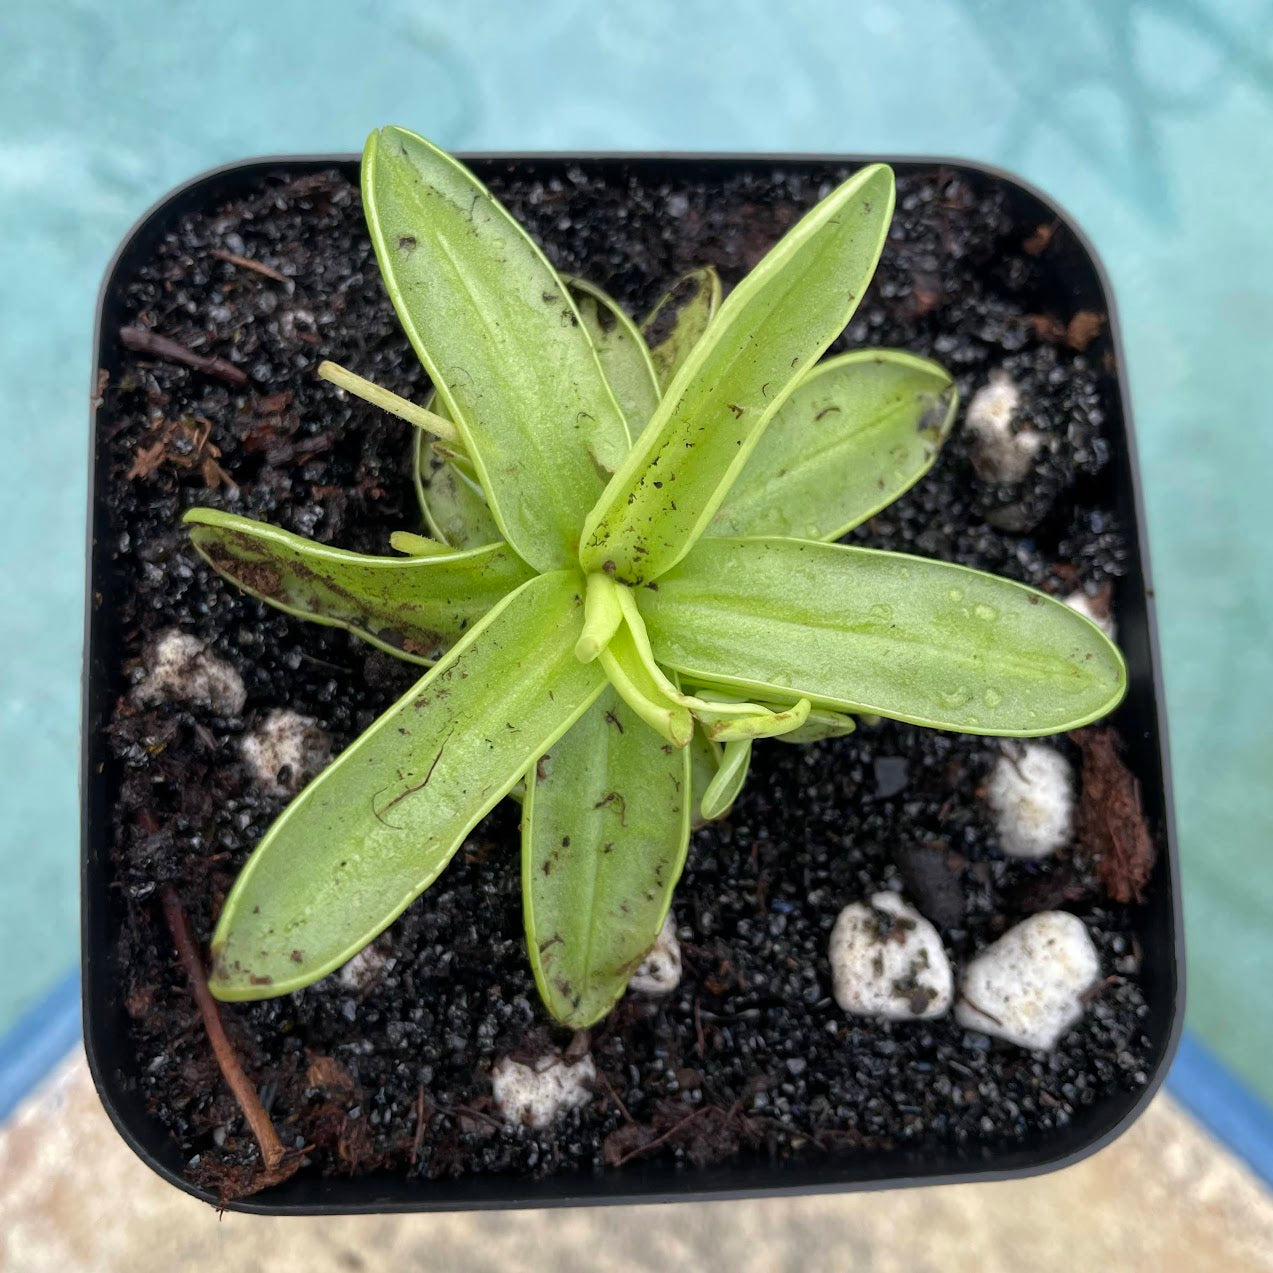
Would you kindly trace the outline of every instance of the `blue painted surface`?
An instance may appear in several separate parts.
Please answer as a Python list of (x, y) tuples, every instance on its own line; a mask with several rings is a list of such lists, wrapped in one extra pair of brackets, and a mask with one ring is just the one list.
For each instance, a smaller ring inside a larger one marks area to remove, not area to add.
[(357, 149), (373, 124), (402, 121), (455, 148), (620, 148), (946, 152), (1010, 166), (1055, 195), (1087, 228), (1107, 262), (1123, 312), (1158, 582), (1185, 872), (1193, 1028), (1266, 1099), (1273, 1098), (1273, 935), (1273, 801), (1273, 569), (1265, 524), (1273, 446), (1264, 368), (1273, 338), (1273, 256), (1267, 246), (1273, 191), (1273, 4), (1268, 0), (1066, 0), (1030, 6), (999, 0), (734, 1), (727, 6), (686, 0), (479, 2), (442, 7), (404, 0), (176, 6), (159, 0), (50, 0), (0, 6), (0, 238), (5, 268), (0, 300), (0, 606), (0, 784), (0, 1030), (41, 997), (73, 959), (76, 939), (76, 752), (86, 408), (93, 301), (102, 269), (128, 224), (167, 188), (206, 166), (259, 152)]
[(1268, 1185), (1273, 1187), (1273, 1111), (1239, 1079), (1192, 1033), (1187, 1031), (1183, 1037), (1167, 1081), (1168, 1091), (1220, 1141), (1247, 1164)]
[(58, 981), (48, 996), (28, 1011), (0, 1041), (0, 1124), (4, 1121), (20, 1102), (81, 1039), (81, 989), (79, 973), (76, 969)]

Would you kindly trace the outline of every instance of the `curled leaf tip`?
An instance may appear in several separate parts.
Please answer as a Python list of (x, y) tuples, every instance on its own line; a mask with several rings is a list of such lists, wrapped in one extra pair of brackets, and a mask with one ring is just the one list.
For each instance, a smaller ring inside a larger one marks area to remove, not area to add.
[(742, 739), (725, 744), (718, 771), (703, 793), (700, 806), (700, 813), (704, 821), (714, 821), (724, 816), (737, 798), (745, 782), (749, 766), (752, 746), (750, 739)]
[(726, 744), (759, 738), (777, 737), (799, 730), (808, 719), (811, 709), (810, 699), (802, 698), (791, 708), (776, 712), (758, 705), (751, 714), (720, 717), (707, 713), (698, 713), (704, 723), (709, 737), (714, 741)]
[(575, 646), (575, 655), (580, 662), (592, 662), (607, 647), (623, 620), (623, 612), (618, 593), (619, 585), (609, 576), (601, 572), (594, 572), (587, 577), (583, 630)]

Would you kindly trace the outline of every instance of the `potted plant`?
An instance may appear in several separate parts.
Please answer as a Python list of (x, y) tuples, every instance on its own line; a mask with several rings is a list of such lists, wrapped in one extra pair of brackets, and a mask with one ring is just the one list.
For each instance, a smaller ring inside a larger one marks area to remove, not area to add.
[[(86, 1038), (99, 1089), (122, 1131), (165, 1174), (220, 1201), (273, 1210), (439, 1207), (676, 1196), (1005, 1174), (1070, 1159), (1132, 1118), (1165, 1066), (1178, 1024), (1177, 919), (1170, 836), (1132, 466), (1111, 377), (1118, 370), (1101, 281), (1081, 239), (1035, 196), (993, 174), (904, 165), (900, 225), (889, 168), (714, 161), (539, 161), (477, 165), (558, 257), (558, 269), (472, 171), (409, 132), (386, 128), (370, 140), (360, 173), (375, 270), (346, 168), (287, 161), (205, 178), (155, 212), (118, 257), (103, 298), (86, 768)], [(1115, 578), (1124, 659), (1101, 628)], [(638, 326), (611, 292), (647, 301)], [(949, 445), (960, 380), (970, 401)], [(397, 336), (379, 276), (419, 362)], [(998, 744), (1072, 731), (1072, 742)], [(849, 351), (818, 360), (848, 326)], [(1085, 729), (1123, 701), (1113, 728)]]

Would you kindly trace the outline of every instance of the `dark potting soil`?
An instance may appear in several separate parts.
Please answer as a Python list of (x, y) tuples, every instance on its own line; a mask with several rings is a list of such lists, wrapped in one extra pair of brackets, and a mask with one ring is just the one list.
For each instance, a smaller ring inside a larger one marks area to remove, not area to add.
[[(728, 820), (696, 833), (675, 903), (686, 967), (679, 989), (662, 1002), (629, 996), (591, 1035), (600, 1079), (592, 1102), (547, 1131), (507, 1130), (492, 1116), (488, 1070), (497, 1057), (569, 1044), (540, 1009), (522, 942), (516, 809), (506, 804), (481, 823), (438, 883), (375, 944), (384, 961), (360, 990), (332, 977), (296, 995), (221, 1010), (232, 1043), (288, 1145), (309, 1146), (307, 1172), (534, 1173), (612, 1170), (639, 1154), (699, 1165), (733, 1155), (860, 1154), (908, 1141), (989, 1155), (1069, 1122), (1078, 1107), (1148, 1081), (1135, 911), (1113, 903), (1082, 847), (1045, 864), (1004, 860), (979, 791), (998, 744), (887, 723), (813, 746), (758, 745), (746, 790)], [(228, 1196), (252, 1188), (257, 1151), (215, 1065), (161, 915), (160, 891), (174, 886), (202, 943), (238, 869), (285, 803), (257, 788), (240, 758), (240, 737), (272, 707), (314, 716), (341, 749), (421, 673), (343, 632), (294, 620), (236, 592), (195, 558), (178, 523), (191, 505), (222, 506), (349, 549), (387, 553), (389, 531), (421, 525), (407, 468), (411, 429), (315, 379), (326, 356), (416, 399), (428, 387), (381, 288), (355, 188), (339, 173), (275, 173), (230, 205), (175, 221), (155, 255), (125, 281), (131, 322), (182, 348), (131, 335), (99, 414), (101, 512), (113, 557), (102, 601), (118, 661), (109, 738), (116, 933), (141, 1093), (189, 1156), (190, 1176)], [(1001, 367), (1020, 385), (1028, 418), (1049, 440), (1023, 493), (979, 481), (958, 430), (930, 476), (852, 539), (986, 568), (1058, 593), (1119, 587), (1127, 541), (1113, 508), (1106, 415), (1114, 398), (1098, 316), (1047, 311), (1048, 227), (1017, 223), (991, 183), (935, 169), (900, 181), (897, 214), (877, 279), (838, 348), (892, 344), (940, 359), (958, 378), (963, 401)], [(1080, 1023), (1046, 1056), (998, 1044), (947, 1019), (895, 1025), (848, 1017), (832, 1001), (826, 942), (839, 908), (882, 888), (902, 888), (939, 926), (956, 968), (1028, 911), (1064, 904), (1086, 920), (1110, 977)], [(680, 270), (710, 262), (733, 284), (844, 171), (760, 165), (711, 185), (529, 165), (495, 171), (491, 184), (563, 270), (585, 275), (643, 314)], [(142, 709), (129, 695), (148, 643), (170, 628), (197, 635), (241, 673), (248, 695), (241, 718), (169, 702)]]

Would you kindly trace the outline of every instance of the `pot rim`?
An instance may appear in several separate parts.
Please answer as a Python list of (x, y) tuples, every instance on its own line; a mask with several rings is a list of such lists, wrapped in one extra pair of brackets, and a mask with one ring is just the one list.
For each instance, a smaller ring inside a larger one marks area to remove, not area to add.
[[(225, 1209), (264, 1215), (352, 1214), (515, 1209), (592, 1205), (679, 1202), (801, 1196), (1029, 1178), (1074, 1165), (1112, 1143), (1138, 1119), (1159, 1090), (1176, 1056), (1184, 1024), (1186, 976), (1182, 898), (1169, 741), (1156, 603), (1139, 460), (1119, 317), (1109, 271), (1086, 232), (1057, 199), (1008, 169), (978, 160), (923, 154), (877, 155), (821, 152), (637, 151), (540, 151), (469, 150), (455, 152), (465, 162), (545, 163), (638, 162), (651, 163), (856, 166), (868, 163), (959, 169), (1004, 184), (1038, 203), (1069, 234), (1092, 267), (1108, 317), (1108, 338), (1113, 356), (1139, 558), (1155, 730), (1151, 744), (1160, 761), (1163, 793), (1162, 845), (1155, 871), (1166, 873), (1173, 944), (1170, 954), (1174, 985), (1169, 1030), (1157, 1064), (1124, 1113), (1095, 1137), (1074, 1148), (1014, 1168), (970, 1163), (968, 1169), (925, 1175), (898, 1172), (877, 1178), (718, 1188), (696, 1182), (691, 1174), (670, 1177), (684, 1188), (641, 1189), (641, 1170), (590, 1177), (496, 1178), (507, 1188), (504, 1195), (432, 1199), (426, 1187), (412, 1198), (366, 1197), (334, 1202), (320, 1199), (273, 1204), (274, 1190), (224, 1204), (158, 1159), (142, 1143), (113, 1098), (110, 1073), (97, 1052), (91, 989), (94, 981), (90, 883), (91, 839), (88, 811), (92, 733), (91, 666), (97, 465), (96, 431), (97, 381), (105, 310), (119, 266), (153, 220), (177, 200), (206, 183), (248, 171), (357, 164), (361, 157), (355, 152), (261, 155), (212, 166), (177, 184), (149, 205), (125, 233), (105, 269), (96, 299), (90, 379), (90, 438), (87, 489), (86, 593), (81, 684), (80, 808), (81, 966), (83, 1037), (89, 1071), (107, 1114), (123, 1139), (152, 1170), (188, 1195)], [(776, 1180), (790, 1171), (783, 1163), (765, 1163), (755, 1170)]]

